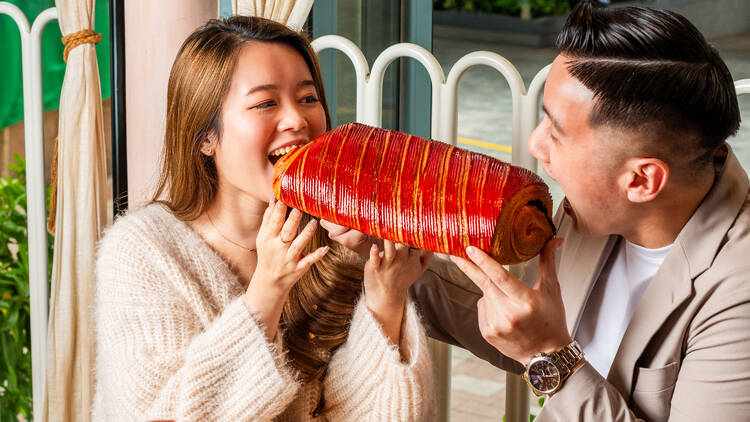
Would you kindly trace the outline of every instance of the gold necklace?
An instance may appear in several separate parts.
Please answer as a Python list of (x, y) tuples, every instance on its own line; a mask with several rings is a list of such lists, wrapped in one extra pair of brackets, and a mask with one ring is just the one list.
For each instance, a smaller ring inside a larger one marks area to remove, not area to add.
[(250, 253), (254, 252), (258, 248), (249, 248), (234, 241), (225, 236), (218, 228), (211, 219), (210, 214), (207, 210), (206, 215), (209, 220), (209, 221), (217, 233), (225, 240), (231, 243), (236, 246), (245, 250)]

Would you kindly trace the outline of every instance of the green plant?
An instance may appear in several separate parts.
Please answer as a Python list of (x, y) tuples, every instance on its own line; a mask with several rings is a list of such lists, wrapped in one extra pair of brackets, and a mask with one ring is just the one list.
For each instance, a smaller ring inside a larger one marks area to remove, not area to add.
[[(544, 397), (540, 397), (537, 402), (540, 408), (542, 408), (544, 404), (545, 400), (545, 398)], [(536, 416), (535, 414), (530, 414), (529, 417), (529, 422), (533, 422), (535, 420)], [(502, 422), (506, 422), (506, 417), (507, 416), (503, 415), (502, 420)]]
[[(29, 249), (27, 233), (27, 218), (25, 178), (25, 161), (16, 154), (14, 163), (9, 163), (9, 168), (16, 175), (0, 179), (0, 422), (15, 421), (18, 415), (29, 421), (32, 417), (32, 394), (30, 326), (29, 279)], [(52, 237), (48, 235), (48, 253), (50, 267), (52, 260)]]
[(433, 0), (434, 8), (438, 10), (455, 10), (502, 14), (514, 16), (520, 16), (522, 3), (528, 3), (532, 16), (536, 17), (540, 16), (561, 15), (567, 13), (569, 9), (568, 0)]

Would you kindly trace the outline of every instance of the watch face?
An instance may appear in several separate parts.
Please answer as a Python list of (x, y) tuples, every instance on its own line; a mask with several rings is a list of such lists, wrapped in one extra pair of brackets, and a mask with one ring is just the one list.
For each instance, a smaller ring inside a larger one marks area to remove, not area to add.
[(557, 367), (550, 361), (546, 358), (542, 357), (534, 360), (529, 364), (527, 371), (527, 376), (531, 385), (541, 393), (549, 393), (554, 391), (560, 383), (560, 373)]

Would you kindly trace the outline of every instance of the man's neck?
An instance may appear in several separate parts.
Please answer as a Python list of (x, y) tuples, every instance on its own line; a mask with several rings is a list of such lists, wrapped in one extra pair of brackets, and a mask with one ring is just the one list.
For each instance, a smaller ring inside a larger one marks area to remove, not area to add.
[(673, 243), (688, 222), (711, 189), (716, 177), (712, 175), (703, 179), (702, 183), (697, 183), (693, 186), (673, 188), (670, 192), (666, 192), (650, 204), (645, 204), (641, 211), (634, 219), (628, 230), (620, 234), (631, 243), (651, 249), (667, 246)]

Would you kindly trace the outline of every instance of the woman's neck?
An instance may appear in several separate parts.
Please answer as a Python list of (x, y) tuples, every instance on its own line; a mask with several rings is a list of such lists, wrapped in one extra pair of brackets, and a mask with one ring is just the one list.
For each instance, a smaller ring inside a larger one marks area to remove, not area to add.
[(262, 221), (263, 213), (269, 204), (243, 194), (235, 194), (231, 195), (223, 194), (220, 189), (212, 202), (207, 208), (205, 213), (213, 227), (220, 235), (247, 248), (254, 249), (256, 238)]

